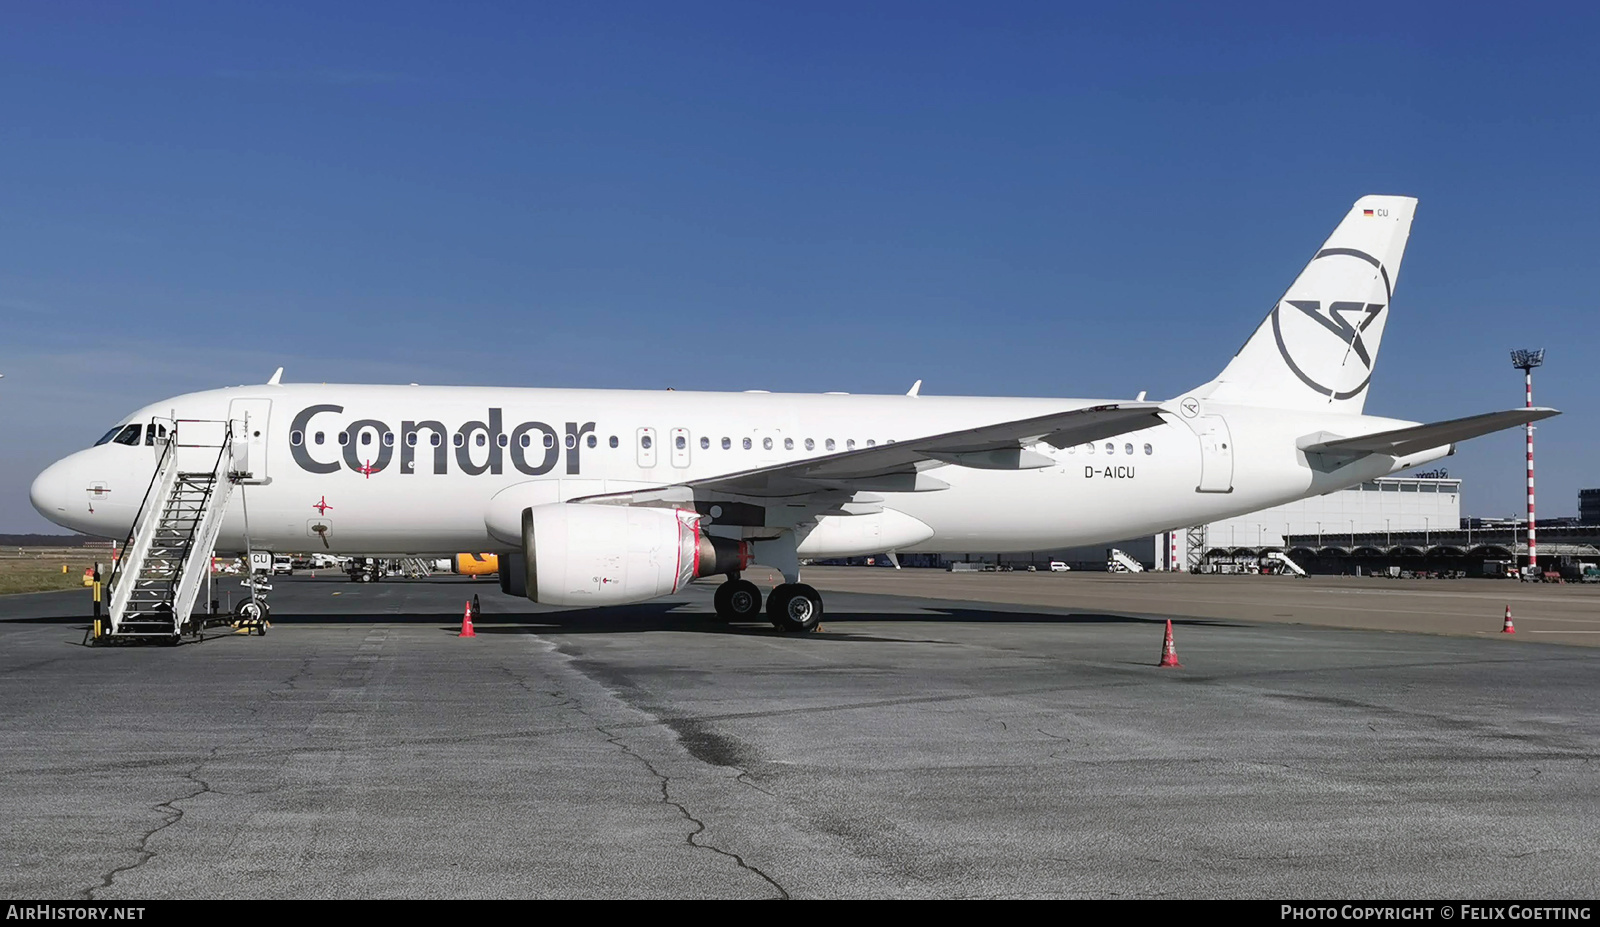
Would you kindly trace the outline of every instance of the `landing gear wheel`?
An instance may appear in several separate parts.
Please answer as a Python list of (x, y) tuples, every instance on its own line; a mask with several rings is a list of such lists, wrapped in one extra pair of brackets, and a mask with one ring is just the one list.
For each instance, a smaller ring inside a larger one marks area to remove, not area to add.
[(270, 614), (270, 607), (265, 601), (259, 600), (244, 599), (234, 608), (234, 628), (244, 628), (247, 632), (262, 636), (266, 635), (266, 629)]
[(761, 613), (762, 597), (759, 587), (747, 580), (729, 580), (718, 586), (714, 596), (716, 613), (719, 618), (729, 621), (743, 621), (754, 620)]
[(814, 588), (804, 584), (782, 584), (773, 589), (767, 600), (768, 619), (781, 631), (812, 632), (819, 626), (823, 616), (823, 604), (820, 595)]

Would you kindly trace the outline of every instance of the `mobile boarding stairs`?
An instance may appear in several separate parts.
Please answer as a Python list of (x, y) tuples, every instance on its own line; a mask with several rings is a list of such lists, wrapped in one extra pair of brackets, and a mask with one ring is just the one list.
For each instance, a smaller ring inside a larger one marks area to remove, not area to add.
[[(185, 632), (198, 633), (200, 626), (190, 620), (202, 585), (210, 573), (215, 544), (234, 488), (250, 480), (245, 421), (167, 420), (166, 437), (155, 441), (158, 464), (109, 582), (109, 620), (94, 627), (94, 643), (139, 641), (176, 644)], [(265, 633), (265, 622), (258, 619), (256, 630)], [(251, 585), (251, 602), (256, 600), (256, 587)]]

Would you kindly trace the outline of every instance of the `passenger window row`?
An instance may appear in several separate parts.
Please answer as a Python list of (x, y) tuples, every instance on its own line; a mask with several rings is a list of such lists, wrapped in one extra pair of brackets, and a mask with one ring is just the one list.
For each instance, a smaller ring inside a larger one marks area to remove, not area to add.
[[(1092, 455), (1096, 453), (1096, 445), (1092, 443), (1086, 443), (1081, 445), (1069, 446), (1066, 450), (1068, 454), (1076, 454), (1080, 448), (1087, 454)], [(1102, 449), (1106, 455), (1115, 455), (1118, 451), (1116, 442), (1105, 442)], [(1131, 443), (1123, 443), (1122, 450), (1123, 455), (1135, 456), (1135, 445)], [(1143, 455), (1148, 456), (1153, 455), (1153, 445), (1149, 443), (1143, 443)]]
[[(393, 447), (396, 442), (395, 432), (385, 432), (380, 435), (369, 429), (363, 429), (353, 437), (347, 430), (334, 435), (339, 446), (348, 446), (353, 440), (361, 446), (370, 446), (376, 440), (386, 447)], [(137, 443), (139, 426), (128, 426), (124, 429), (114, 429), (99, 442)], [(842, 443), (827, 437), (819, 443), (825, 452), (852, 451), (859, 447), (856, 439), (845, 439)], [(638, 446), (648, 451), (654, 445), (649, 429), (641, 429)], [(680, 451), (688, 449), (687, 432), (673, 436), (673, 447)], [(443, 445), (444, 436), (431, 429), (422, 429), (429, 432), (428, 443), (435, 448)], [(539, 440), (544, 448), (554, 448), (557, 442), (555, 435), (545, 431)], [(290, 445), (301, 446), (307, 437), (304, 432), (297, 430), (290, 433)], [(488, 435), (478, 430), (472, 438), (475, 447), (488, 446)], [(310, 435), (311, 444), (324, 445), (328, 439), (327, 432), (319, 431)], [(806, 437), (801, 443), (805, 451), (813, 452), (818, 449), (819, 441)], [(458, 432), (451, 436), (453, 447), (464, 447), (468, 436)], [(534, 445), (534, 436), (525, 433), (517, 438), (521, 447), (528, 448)], [(420, 431), (405, 434), (406, 446), (418, 446)], [(734, 439), (722, 436), (719, 447), (725, 451), (734, 448)], [(796, 450), (796, 439), (784, 437), (782, 444), (784, 451)], [(510, 437), (503, 433), (496, 436), (497, 446), (504, 448), (510, 445)], [(754, 441), (751, 437), (740, 438), (740, 447), (744, 450), (754, 449)], [(576, 447), (577, 437), (569, 433), (562, 442), (567, 449)], [(761, 441), (762, 450), (774, 450), (774, 438), (765, 436)], [(712, 448), (712, 439), (703, 435), (698, 442), (702, 451)], [(585, 439), (586, 446), (593, 449), (598, 445), (597, 436), (590, 434)], [(608, 447), (615, 449), (620, 445), (619, 437), (612, 435), (607, 438)], [(866, 439), (861, 446), (874, 447), (879, 443), (876, 439)], [(893, 439), (886, 439), (885, 444), (894, 444)]]
[[(364, 430), (358, 434), (358, 444), (369, 447), (373, 442), (375, 432)], [(429, 429), (429, 446), (438, 447), (443, 444), (443, 435)], [(394, 447), (397, 436), (391, 432), (384, 432), (380, 439), (383, 446)], [(540, 440), (544, 448), (556, 447), (556, 437), (546, 431)], [(473, 442), (476, 447), (486, 447), (488, 443), (487, 435), (480, 431), (474, 434)], [(406, 446), (416, 447), (419, 442), (419, 432), (411, 432), (405, 435)], [(300, 431), (293, 431), (290, 436), (292, 446), (301, 446), (305, 435)], [(456, 432), (452, 437), (453, 447), (463, 447), (466, 443), (466, 435)], [(510, 437), (503, 433), (496, 436), (496, 445), (502, 448), (510, 447)], [(531, 435), (525, 433), (519, 437), (519, 445), (524, 448), (532, 447), (534, 442)], [(348, 432), (340, 432), (335, 436), (340, 446), (350, 445), (351, 437)], [(319, 431), (312, 434), (312, 444), (321, 445), (326, 443), (326, 433)], [(564, 446), (569, 449), (576, 447), (577, 438), (569, 433), (564, 440)], [(585, 442), (587, 447), (594, 448), (598, 443), (595, 435), (588, 435)], [(617, 438), (611, 437), (611, 447), (617, 447)]]

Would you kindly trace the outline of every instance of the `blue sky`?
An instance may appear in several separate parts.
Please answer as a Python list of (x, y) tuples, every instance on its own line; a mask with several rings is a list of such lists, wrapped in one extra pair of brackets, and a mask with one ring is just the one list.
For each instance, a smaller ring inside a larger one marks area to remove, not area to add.
[[(1600, 484), (1595, 467), (1597, 181), (1600, 7), (1441, 4), (700, 4), (105, 4), (9, 4), (0, 64), (0, 531), (55, 530), (27, 505), (27, 484), (48, 462), (88, 443), (135, 406), (183, 391), (264, 379), (281, 363), (289, 380), (902, 392), (919, 377), (927, 394), (1166, 397), (1214, 376), (1358, 195), (1402, 192), (1422, 199), (1367, 410), (1426, 421), (1522, 404), (1509, 348), (1547, 346), (1535, 398), (1567, 412), (1539, 429), (1541, 512), (1574, 515), (1578, 487)], [(1504, 516), (1522, 508), (1520, 431), (1471, 442), (1444, 465), (1466, 480), (1465, 511)]]

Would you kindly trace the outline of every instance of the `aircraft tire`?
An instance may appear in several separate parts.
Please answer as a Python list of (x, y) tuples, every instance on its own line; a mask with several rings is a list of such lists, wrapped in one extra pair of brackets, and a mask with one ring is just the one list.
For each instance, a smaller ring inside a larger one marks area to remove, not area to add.
[(823, 615), (823, 604), (820, 594), (811, 586), (804, 584), (782, 584), (773, 589), (767, 600), (767, 610), (769, 619), (779, 630), (795, 632), (812, 632), (820, 625)]
[(740, 579), (726, 581), (718, 586), (714, 596), (714, 602), (718, 618), (728, 621), (745, 621), (754, 620), (760, 615), (762, 608), (762, 596), (759, 588), (752, 582)]

